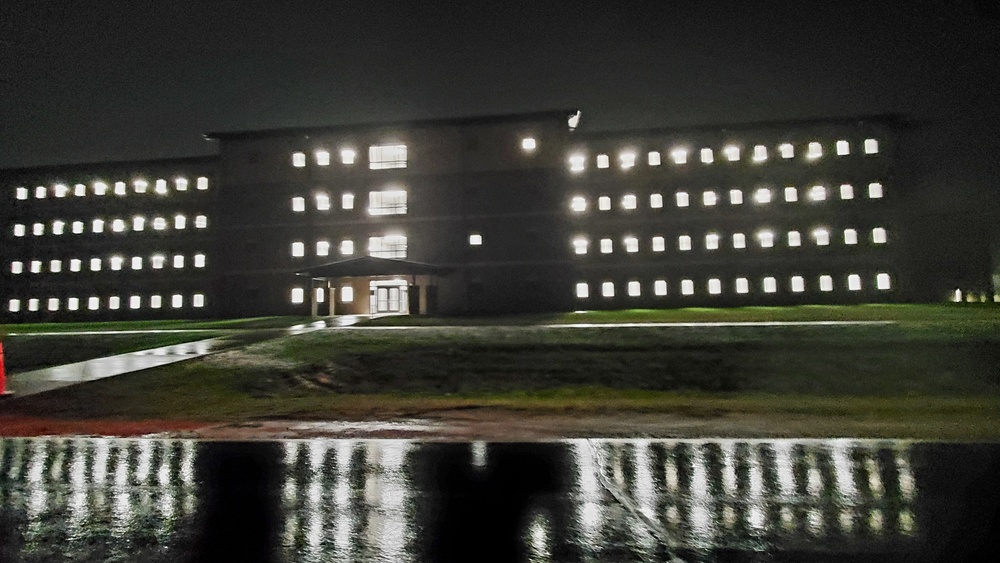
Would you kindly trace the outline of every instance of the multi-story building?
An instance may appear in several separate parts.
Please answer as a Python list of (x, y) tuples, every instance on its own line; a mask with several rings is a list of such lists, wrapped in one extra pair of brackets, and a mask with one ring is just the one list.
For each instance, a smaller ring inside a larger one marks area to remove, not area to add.
[(32, 168), (0, 171), (3, 200), (2, 298), (4, 320), (141, 318), (278, 314), (417, 313), (461, 314), (611, 308), (869, 302), (932, 299), (927, 280), (914, 279), (916, 254), (907, 250), (908, 233), (922, 226), (907, 224), (899, 202), (910, 181), (896, 158), (905, 122), (896, 116), (788, 121), (708, 127), (593, 133), (578, 131), (579, 111), (568, 110), (526, 114), (208, 134), (219, 143), (218, 157)]

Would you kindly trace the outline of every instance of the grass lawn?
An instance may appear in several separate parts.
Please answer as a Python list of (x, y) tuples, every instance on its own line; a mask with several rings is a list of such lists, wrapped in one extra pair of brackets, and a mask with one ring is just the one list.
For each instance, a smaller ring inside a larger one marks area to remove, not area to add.
[(43, 332), (106, 331), (139, 330), (226, 330), (282, 328), (314, 320), (308, 317), (298, 317), (279, 316), (275, 317), (264, 317), (216, 320), (186, 320), (182, 319), (168, 320), (87, 322), (0, 324), (0, 334), (21, 334)]
[[(564, 328), (521, 326), (436, 327), (401, 331), (336, 330), (279, 338), (196, 360), (5, 402), (6, 412), (75, 418), (174, 418), (231, 421), (267, 418), (361, 418), (428, 415), (458, 409), (499, 409), (515, 415), (579, 415), (585, 413), (658, 413), (708, 420), (745, 417), (768, 421), (776, 435), (793, 426), (797, 435), (841, 435), (995, 439), (1000, 437), (1000, 316), (993, 307), (882, 306), (822, 308), (845, 317), (884, 320), (876, 317), (893, 314), (897, 324), (859, 326)], [(804, 316), (814, 308), (709, 310), (700, 319)], [(651, 312), (650, 317), (690, 319), (695, 310)], [(605, 317), (636, 318), (633, 311)]]

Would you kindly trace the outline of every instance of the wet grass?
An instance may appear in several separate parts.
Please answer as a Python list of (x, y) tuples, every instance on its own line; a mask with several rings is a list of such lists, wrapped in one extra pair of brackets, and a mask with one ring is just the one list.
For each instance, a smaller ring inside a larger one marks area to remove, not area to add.
[(276, 316), (274, 317), (263, 317), (215, 320), (186, 320), (182, 319), (166, 320), (93, 322), (43, 323), (0, 324), (0, 334), (21, 334), (41, 332), (108, 331), (133, 330), (199, 330), (212, 329), (223, 330), (283, 328), (313, 320), (308, 317), (298, 317)]

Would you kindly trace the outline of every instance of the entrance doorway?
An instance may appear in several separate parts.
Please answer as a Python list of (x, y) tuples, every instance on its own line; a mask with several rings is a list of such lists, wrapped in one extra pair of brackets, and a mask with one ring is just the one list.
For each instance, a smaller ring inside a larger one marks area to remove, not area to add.
[(409, 314), (408, 286), (406, 280), (381, 280), (370, 282), (370, 311), (371, 315), (380, 314)]

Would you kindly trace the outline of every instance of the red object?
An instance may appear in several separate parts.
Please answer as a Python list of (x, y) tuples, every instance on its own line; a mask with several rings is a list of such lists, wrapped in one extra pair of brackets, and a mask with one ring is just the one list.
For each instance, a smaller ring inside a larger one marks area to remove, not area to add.
[(2, 341), (0, 341), (0, 395), (10, 394), (6, 390), (6, 385), (5, 372), (4, 361), (3, 348)]

